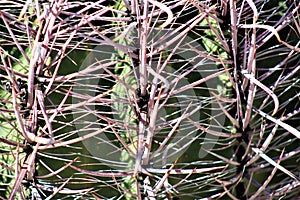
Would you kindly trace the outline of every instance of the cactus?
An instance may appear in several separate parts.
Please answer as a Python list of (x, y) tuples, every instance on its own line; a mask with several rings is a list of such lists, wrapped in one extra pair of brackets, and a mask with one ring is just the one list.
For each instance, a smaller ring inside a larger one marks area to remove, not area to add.
[(299, 93), (299, 40), (300, 30), (299, 15), (300, 3), (296, 1), (256, 1), (252, 0), (236, 1), (158, 1), (154, 0), (78, 1), (55, 0), (47, 2), (25, 1), (18, 2), (0, 2), (1, 29), (0, 64), (1, 121), (0, 125), (1, 153), (0, 196), (5, 199), (194, 199), (296, 199), (300, 197), (299, 156)]

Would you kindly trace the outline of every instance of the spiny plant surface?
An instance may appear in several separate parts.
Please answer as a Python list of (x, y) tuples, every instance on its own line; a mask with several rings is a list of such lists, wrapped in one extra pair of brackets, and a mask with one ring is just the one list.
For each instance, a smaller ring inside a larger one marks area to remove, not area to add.
[(2, 199), (203, 199), (296, 199), (300, 197), (299, 143), (300, 135), (299, 117), (300, 21), (299, 16), (300, 2), (296, 0), (277, 1), (253, 0), (192, 1), (188, 0), (158, 1), (154, 0), (82, 1), (65, 0), (31, 1), (0, 1), (0, 92), (1, 96), (0, 111), (1, 168), (0, 181), (0, 195)]

